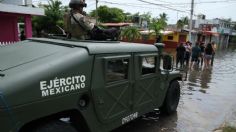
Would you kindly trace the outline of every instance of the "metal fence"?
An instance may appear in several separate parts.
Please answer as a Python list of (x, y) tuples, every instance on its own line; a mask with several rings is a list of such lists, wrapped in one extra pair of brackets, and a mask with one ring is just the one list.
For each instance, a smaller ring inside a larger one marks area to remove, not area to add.
[(14, 44), (15, 43), (17, 43), (13, 41), (9, 41), (7, 42), (0, 42), (0, 47), (1, 47)]

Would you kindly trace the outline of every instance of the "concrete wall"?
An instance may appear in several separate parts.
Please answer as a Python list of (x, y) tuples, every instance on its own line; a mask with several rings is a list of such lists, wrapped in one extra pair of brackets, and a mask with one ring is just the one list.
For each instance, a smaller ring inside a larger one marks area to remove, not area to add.
[(32, 6), (32, 0), (0, 0), (1, 3), (6, 4), (19, 5), (25, 5)]
[(20, 5), (24, 5), (23, 0), (2, 0), (2, 2), (0, 3), (7, 4)]

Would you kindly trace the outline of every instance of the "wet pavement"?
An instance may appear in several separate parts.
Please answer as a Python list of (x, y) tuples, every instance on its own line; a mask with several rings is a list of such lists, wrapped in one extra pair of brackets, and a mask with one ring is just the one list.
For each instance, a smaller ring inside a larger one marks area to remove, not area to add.
[(231, 117), (232, 113), (236, 113), (236, 103), (235, 99), (236, 95), (236, 48), (231, 48), (218, 51), (216, 55), (213, 68), (207, 69), (200, 68), (195, 67), (193, 70), (188, 70), (188, 76), (187, 81), (181, 82), (181, 97), (179, 105), (176, 114), (170, 116), (166, 116), (158, 114), (156, 114), (155, 118), (147, 118), (143, 117), (131, 122), (126, 125), (119, 128), (112, 132), (210, 132), (214, 130), (220, 126), (225, 122), (227, 122), (227, 119)]

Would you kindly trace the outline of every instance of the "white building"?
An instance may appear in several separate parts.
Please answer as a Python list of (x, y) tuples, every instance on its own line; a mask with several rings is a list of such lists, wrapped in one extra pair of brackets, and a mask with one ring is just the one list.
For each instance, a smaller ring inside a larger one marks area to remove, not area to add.
[(221, 46), (226, 47), (228, 46), (229, 38), (232, 34), (231, 24), (229, 21), (222, 19), (217, 18), (213, 19), (205, 19), (205, 15), (201, 14), (199, 14), (197, 20), (194, 20), (194, 23), (193, 28), (196, 30), (198, 30), (198, 35), (197, 33), (196, 41), (202, 41), (206, 43), (214, 41), (221, 47)]

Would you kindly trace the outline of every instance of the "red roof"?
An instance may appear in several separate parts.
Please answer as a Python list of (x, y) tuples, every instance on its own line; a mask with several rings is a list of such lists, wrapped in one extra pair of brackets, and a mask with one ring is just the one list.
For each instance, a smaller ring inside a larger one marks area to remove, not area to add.
[(202, 31), (203, 34), (208, 35), (219, 36), (219, 33), (211, 31)]
[(100, 25), (114, 27), (118, 27), (129, 26), (133, 24), (134, 23), (103, 23)]

